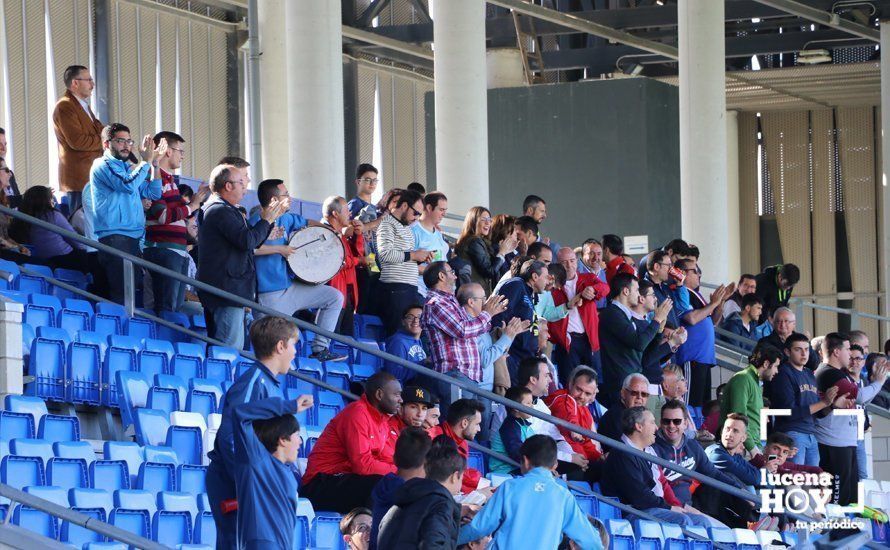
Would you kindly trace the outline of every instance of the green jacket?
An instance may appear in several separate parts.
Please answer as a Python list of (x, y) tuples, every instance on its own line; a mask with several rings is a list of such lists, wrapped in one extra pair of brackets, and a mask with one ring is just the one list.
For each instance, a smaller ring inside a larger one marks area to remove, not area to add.
[[(729, 413), (738, 413), (744, 415), (748, 418), (747, 438), (744, 443), (745, 449), (750, 450), (759, 445), (761, 440), (760, 427), (760, 412), (764, 408), (763, 393), (757, 371), (753, 364), (748, 367), (732, 376), (724, 389), (720, 404), (720, 421), (719, 426), (721, 431), (726, 418)], [(717, 432), (718, 438), (721, 432)]]

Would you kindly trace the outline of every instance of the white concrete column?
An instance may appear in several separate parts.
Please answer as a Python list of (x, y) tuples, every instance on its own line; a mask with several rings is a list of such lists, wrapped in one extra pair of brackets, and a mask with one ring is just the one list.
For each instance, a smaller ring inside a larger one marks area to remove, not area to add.
[[(882, 206), (881, 226), (882, 236), (882, 253), (881, 257), (883, 290), (883, 315), (890, 316), (890, 260), (890, 184), (888, 174), (890, 170), (890, 119), (890, 54), (884, 55), (886, 51), (890, 53), (890, 21), (881, 21), (880, 25), (881, 75), (881, 106), (882, 148), (881, 152), (882, 166), (881, 196)], [(884, 322), (883, 339), (890, 337), (890, 326)]]
[(285, 9), (287, 92), (288, 111), (287, 116), (289, 163), (287, 180), (292, 196), (302, 199), (320, 202), (330, 195), (343, 195), (345, 188), (345, 152), (341, 12), (341, 2), (337, 0), (288, 0)]
[(704, 280), (713, 283), (729, 282), (729, 250), (727, 168), (726, 116), (724, 75), (725, 69), (724, 2), (709, 0), (680, 0), (678, 7), (679, 45), (679, 89), (682, 235), (684, 239), (699, 246)]
[(449, 211), (461, 214), (474, 205), (489, 205), (488, 143), (485, 34), (485, 2), (481, 0), (447, 0), (435, 2), (434, 12), (435, 130), (436, 174), (436, 188), (449, 197)]
[(730, 279), (737, 280), (741, 273), (741, 247), (740, 214), (739, 181), (739, 142), (738, 111), (726, 111), (727, 178), (727, 209), (726, 224), (728, 231), (727, 271)]
[[(259, 48), (262, 55), (259, 58), (261, 109), (261, 135), (262, 159), (250, 159), (254, 163), (261, 163), (263, 178), (287, 179), (288, 175), (288, 151), (287, 120), (288, 104), (286, 92), (286, 80), (285, 61), (286, 61), (284, 12), (285, 0), (258, 0), (259, 24)], [(260, 181), (254, 181), (251, 188), (256, 189)]]

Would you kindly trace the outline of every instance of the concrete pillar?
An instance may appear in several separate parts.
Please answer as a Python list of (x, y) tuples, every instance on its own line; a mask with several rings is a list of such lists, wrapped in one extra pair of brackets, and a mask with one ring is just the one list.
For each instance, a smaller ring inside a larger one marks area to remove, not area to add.
[(450, 212), (462, 214), (475, 205), (489, 205), (488, 145), (485, 34), (485, 2), (478, 0), (448, 0), (435, 2), (434, 15), (435, 125), (436, 189), (447, 194)]
[[(288, 156), (289, 152), (287, 126), (288, 103), (287, 94), (286, 65), (287, 53), (285, 41), (285, 21), (283, 16), (285, 9), (286, 0), (258, 0), (260, 49), (261, 55), (259, 59), (260, 73), (261, 116), (262, 124), (261, 135), (262, 159), (250, 159), (255, 163), (261, 163), (263, 178), (288, 179)], [(254, 181), (251, 188), (255, 189), (260, 182)]]
[(486, 51), (487, 79), (487, 89), (526, 86), (527, 83), (522, 62), (522, 54), (518, 48), (514, 47), (492, 48)]
[(0, 396), (8, 394), (21, 395), (23, 391), (23, 364), (22, 331), (23, 308), (22, 304), (4, 299), (0, 299)]
[(741, 274), (741, 248), (740, 215), (739, 180), (739, 142), (738, 111), (726, 111), (727, 178), (727, 210), (726, 225), (728, 229), (728, 237), (729, 247), (727, 253), (727, 263), (728, 276), (736, 281)]
[[(890, 117), (890, 55), (882, 55), (890, 50), (890, 21), (880, 21), (880, 49), (882, 53), (880, 65), (881, 71), (881, 108), (882, 144), (881, 156), (882, 164), (882, 178), (880, 188), (882, 205), (881, 214), (882, 248), (881, 263), (883, 271), (882, 275), (883, 291), (883, 315), (890, 316), (890, 260), (890, 185), (888, 175), (890, 171)], [(883, 322), (883, 339), (890, 337), (890, 324)]]
[(728, 282), (730, 241), (727, 219), (728, 212), (726, 118), (724, 74), (725, 70), (724, 3), (711, 0), (680, 0), (678, 7), (679, 47), (679, 86), (682, 236), (689, 242), (698, 245), (702, 253), (701, 263), (705, 281), (716, 283)]
[(341, 11), (340, 0), (302, 0), (286, 2), (285, 15), (288, 118), (287, 119), (289, 160), (288, 185), (292, 195), (301, 199), (320, 202), (332, 194), (343, 195), (345, 188), (345, 153)]

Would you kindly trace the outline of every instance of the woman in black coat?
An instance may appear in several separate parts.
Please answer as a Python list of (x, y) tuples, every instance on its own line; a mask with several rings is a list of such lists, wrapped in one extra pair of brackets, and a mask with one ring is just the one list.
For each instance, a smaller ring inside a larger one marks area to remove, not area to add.
[(504, 239), (495, 248), (490, 239), (493, 219), (489, 210), (480, 206), (475, 206), (469, 210), (466, 216), (460, 237), (455, 248), (458, 256), (470, 264), (471, 270), (471, 280), (482, 285), (486, 295), (490, 294), (491, 290), (500, 278), (506, 255), (516, 249), (517, 243), (515, 236), (511, 235)]

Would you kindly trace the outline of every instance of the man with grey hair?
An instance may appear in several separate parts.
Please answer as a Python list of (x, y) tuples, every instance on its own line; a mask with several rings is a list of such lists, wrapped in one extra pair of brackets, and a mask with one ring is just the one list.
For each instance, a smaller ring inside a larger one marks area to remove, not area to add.
[[(684, 526), (699, 526), (703, 527), (724, 526), (719, 522), (703, 514), (691, 506), (681, 504), (672, 493), (666, 493), (663, 484), (663, 472), (662, 468), (640, 457), (618, 450), (613, 450), (608, 455), (605, 462), (601, 482), (602, 491), (604, 495), (616, 497), (623, 503), (653, 515), (662, 520)], [(632, 448), (656, 456), (652, 446), (655, 441), (657, 427), (653, 413), (640, 405), (623, 410), (620, 421), (620, 440)]]
[(343, 245), (345, 254), (343, 264), (337, 274), (327, 284), (338, 290), (343, 296), (343, 308), (339, 320), (337, 333), (353, 336), (354, 315), (359, 303), (359, 288), (356, 269), (367, 264), (364, 252), (363, 224), (358, 218), (350, 220), (350, 213), (345, 198), (338, 196), (330, 196), (322, 203), (323, 224), (329, 227), (338, 234)]
[(633, 407), (646, 407), (650, 396), (648, 379), (641, 373), (632, 373), (624, 378), (619, 395), (619, 399), (603, 416), (598, 428), (600, 434), (613, 439), (620, 439), (622, 433), (621, 420), (623, 411)]
[[(771, 322), (773, 330), (769, 335), (762, 338), (758, 341), (758, 346), (765, 343), (783, 351), (784, 357), (783, 362), (787, 362), (788, 358), (784, 343), (787, 337), (796, 331), (796, 317), (793, 311), (786, 307), (779, 307), (774, 311)], [(806, 368), (814, 372), (819, 365), (819, 358), (815, 351), (811, 348)], [(766, 386), (764, 396), (769, 396), (768, 388)]]
[(870, 344), (868, 335), (864, 331), (856, 329), (858, 330), (852, 330), (847, 333), (848, 337), (849, 337), (851, 346), (857, 345), (862, 347), (863, 357), (867, 357), (870, 352)]

